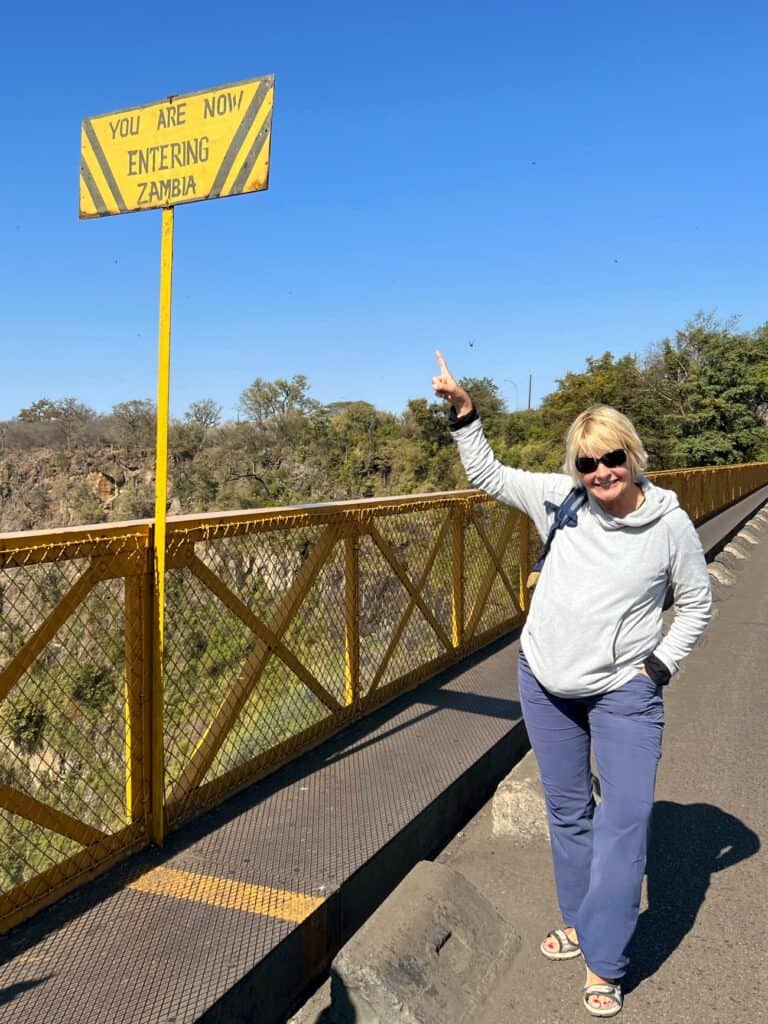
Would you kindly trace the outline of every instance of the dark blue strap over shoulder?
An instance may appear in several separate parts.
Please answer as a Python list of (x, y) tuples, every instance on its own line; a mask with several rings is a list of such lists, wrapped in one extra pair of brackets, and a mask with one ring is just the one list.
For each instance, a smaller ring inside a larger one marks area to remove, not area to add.
[(578, 511), (587, 501), (586, 490), (582, 487), (574, 487), (566, 496), (559, 506), (545, 499), (545, 510), (549, 513), (554, 513), (555, 518), (548, 535), (541, 555), (533, 567), (533, 572), (540, 572), (557, 531), (564, 527), (575, 527), (578, 522)]

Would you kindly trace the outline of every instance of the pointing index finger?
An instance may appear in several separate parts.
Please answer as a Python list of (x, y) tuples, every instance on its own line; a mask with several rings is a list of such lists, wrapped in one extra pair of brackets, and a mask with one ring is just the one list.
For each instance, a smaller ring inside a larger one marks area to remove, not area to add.
[(449, 373), (448, 368), (444, 358), (440, 350), (436, 350), (435, 353), (436, 358), (439, 365), (442, 373)]

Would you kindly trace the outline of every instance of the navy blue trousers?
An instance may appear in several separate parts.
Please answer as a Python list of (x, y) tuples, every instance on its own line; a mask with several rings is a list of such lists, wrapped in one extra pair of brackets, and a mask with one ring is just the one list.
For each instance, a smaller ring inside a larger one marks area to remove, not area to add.
[[(547, 807), (556, 887), (563, 924), (576, 928), (587, 966), (602, 978), (621, 979), (629, 966), (626, 949), (637, 923), (657, 768), (660, 756), (664, 718), (661, 688), (641, 672), (612, 692), (584, 698), (561, 698), (546, 691), (534, 676), (521, 649), (519, 660), (519, 690), (525, 723), (540, 772)], [(594, 754), (601, 791), (601, 803), (595, 806), (590, 763), (591, 750)]]

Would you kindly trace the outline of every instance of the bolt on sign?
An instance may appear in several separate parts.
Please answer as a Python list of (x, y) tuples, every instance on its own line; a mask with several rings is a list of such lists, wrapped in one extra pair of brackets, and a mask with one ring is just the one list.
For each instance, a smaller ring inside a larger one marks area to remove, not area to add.
[(151, 105), (85, 119), (82, 123), (79, 218), (90, 218), (157, 208), (268, 189), (274, 81), (274, 74), (226, 86), (167, 99)]

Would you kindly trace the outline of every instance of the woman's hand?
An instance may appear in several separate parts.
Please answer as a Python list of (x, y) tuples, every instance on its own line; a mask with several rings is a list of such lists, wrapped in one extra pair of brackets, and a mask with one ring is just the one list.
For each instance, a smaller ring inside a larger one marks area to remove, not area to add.
[(472, 399), (466, 390), (458, 384), (449, 369), (440, 351), (438, 349), (435, 353), (439, 368), (439, 373), (432, 378), (433, 389), (436, 396), (448, 400), (456, 410), (456, 414), (460, 417), (469, 413), (473, 407)]

